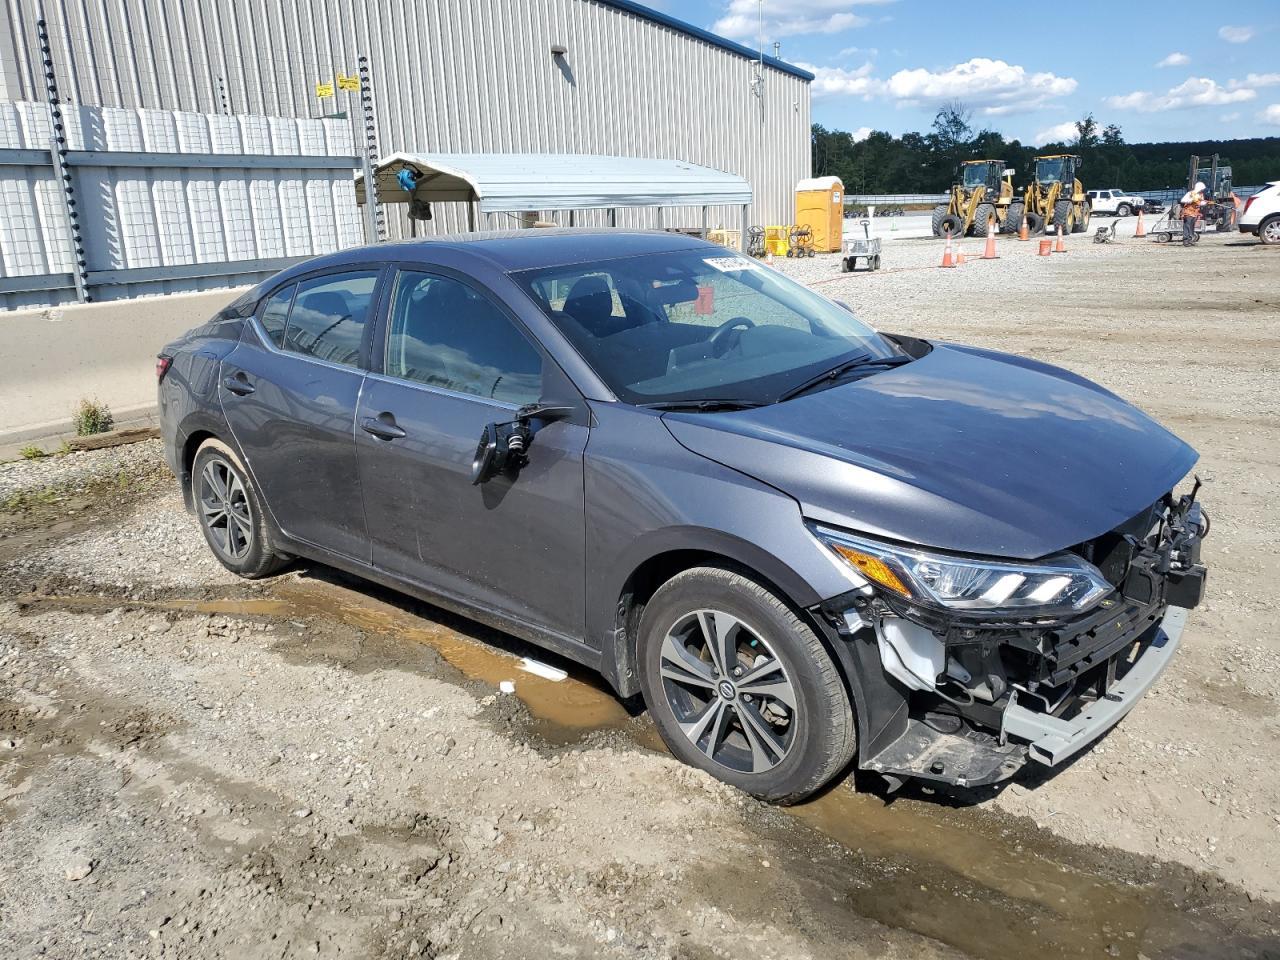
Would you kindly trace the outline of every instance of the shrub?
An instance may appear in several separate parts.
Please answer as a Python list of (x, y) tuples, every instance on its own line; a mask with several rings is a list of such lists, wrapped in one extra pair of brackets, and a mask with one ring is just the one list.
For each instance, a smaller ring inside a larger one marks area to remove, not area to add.
[(108, 406), (94, 399), (84, 398), (79, 403), (74, 418), (74, 422), (77, 435), (84, 436), (106, 432), (112, 428), (114, 420)]
[(21, 449), (20, 454), (24, 459), (31, 460), (42, 458), (48, 454), (38, 446), (34, 445), (28, 445)]

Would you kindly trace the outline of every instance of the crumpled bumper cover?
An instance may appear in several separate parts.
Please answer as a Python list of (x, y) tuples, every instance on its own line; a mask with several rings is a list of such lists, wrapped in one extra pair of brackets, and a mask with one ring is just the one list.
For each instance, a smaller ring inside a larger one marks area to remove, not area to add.
[(1186, 609), (1171, 606), (1165, 613), (1156, 635), (1126, 673), (1109, 687), (1106, 697), (1091, 703), (1073, 719), (1065, 720), (1024, 707), (1014, 698), (1003, 713), (1002, 738), (1026, 743), (1029, 759), (1051, 766), (1060, 764), (1096, 740), (1127, 715), (1152, 686), (1170, 662), (1179, 644), (1188, 614)]

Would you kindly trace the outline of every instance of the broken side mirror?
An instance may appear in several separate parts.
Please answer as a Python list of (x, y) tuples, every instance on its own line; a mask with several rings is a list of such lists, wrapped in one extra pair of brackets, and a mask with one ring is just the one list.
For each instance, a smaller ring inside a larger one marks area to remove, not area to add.
[(531, 426), (532, 421), (552, 422), (570, 417), (575, 411), (571, 405), (533, 403), (521, 407), (512, 421), (486, 424), (472, 462), (472, 484), (479, 485), (502, 473), (517, 471), (528, 462), (528, 450), (535, 434)]

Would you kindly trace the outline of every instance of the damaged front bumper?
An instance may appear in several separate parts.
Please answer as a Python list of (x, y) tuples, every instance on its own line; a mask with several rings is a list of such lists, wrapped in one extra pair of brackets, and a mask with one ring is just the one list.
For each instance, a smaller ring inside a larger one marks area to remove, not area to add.
[(1105, 695), (1094, 701), (1072, 720), (1064, 720), (1047, 713), (1024, 706), (1017, 700), (1018, 690), (1014, 690), (1002, 715), (1001, 740), (1026, 741), (1028, 758), (1051, 767), (1061, 763), (1094, 741), (1124, 718), (1155, 682), (1168, 665), (1179, 645), (1188, 614), (1186, 608), (1169, 608), (1140, 653), (1123, 676), (1110, 684)]
[(1029, 762), (1053, 766), (1068, 760), (1106, 733), (1134, 708), (1168, 665), (1178, 647), (1189, 610), (1202, 600), (1207, 574), (1200, 560), (1200, 543), (1210, 527), (1192, 494), (1175, 502), (1171, 495), (1111, 533), (1073, 549), (1105, 572), (1113, 591), (1083, 613), (1058, 618), (943, 610), (870, 588), (825, 604), (824, 611), (845, 642), (842, 648), (861, 678), (860, 765), (897, 781), (907, 777), (973, 787), (1006, 779)]

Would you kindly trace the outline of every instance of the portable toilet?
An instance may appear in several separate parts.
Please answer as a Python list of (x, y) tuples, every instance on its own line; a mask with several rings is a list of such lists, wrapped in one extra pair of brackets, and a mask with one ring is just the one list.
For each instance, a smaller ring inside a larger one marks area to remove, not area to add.
[(844, 210), (844, 193), (842, 181), (837, 177), (829, 176), (802, 180), (796, 185), (796, 225), (808, 225), (812, 231), (814, 249), (818, 252), (837, 252), (841, 250)]

